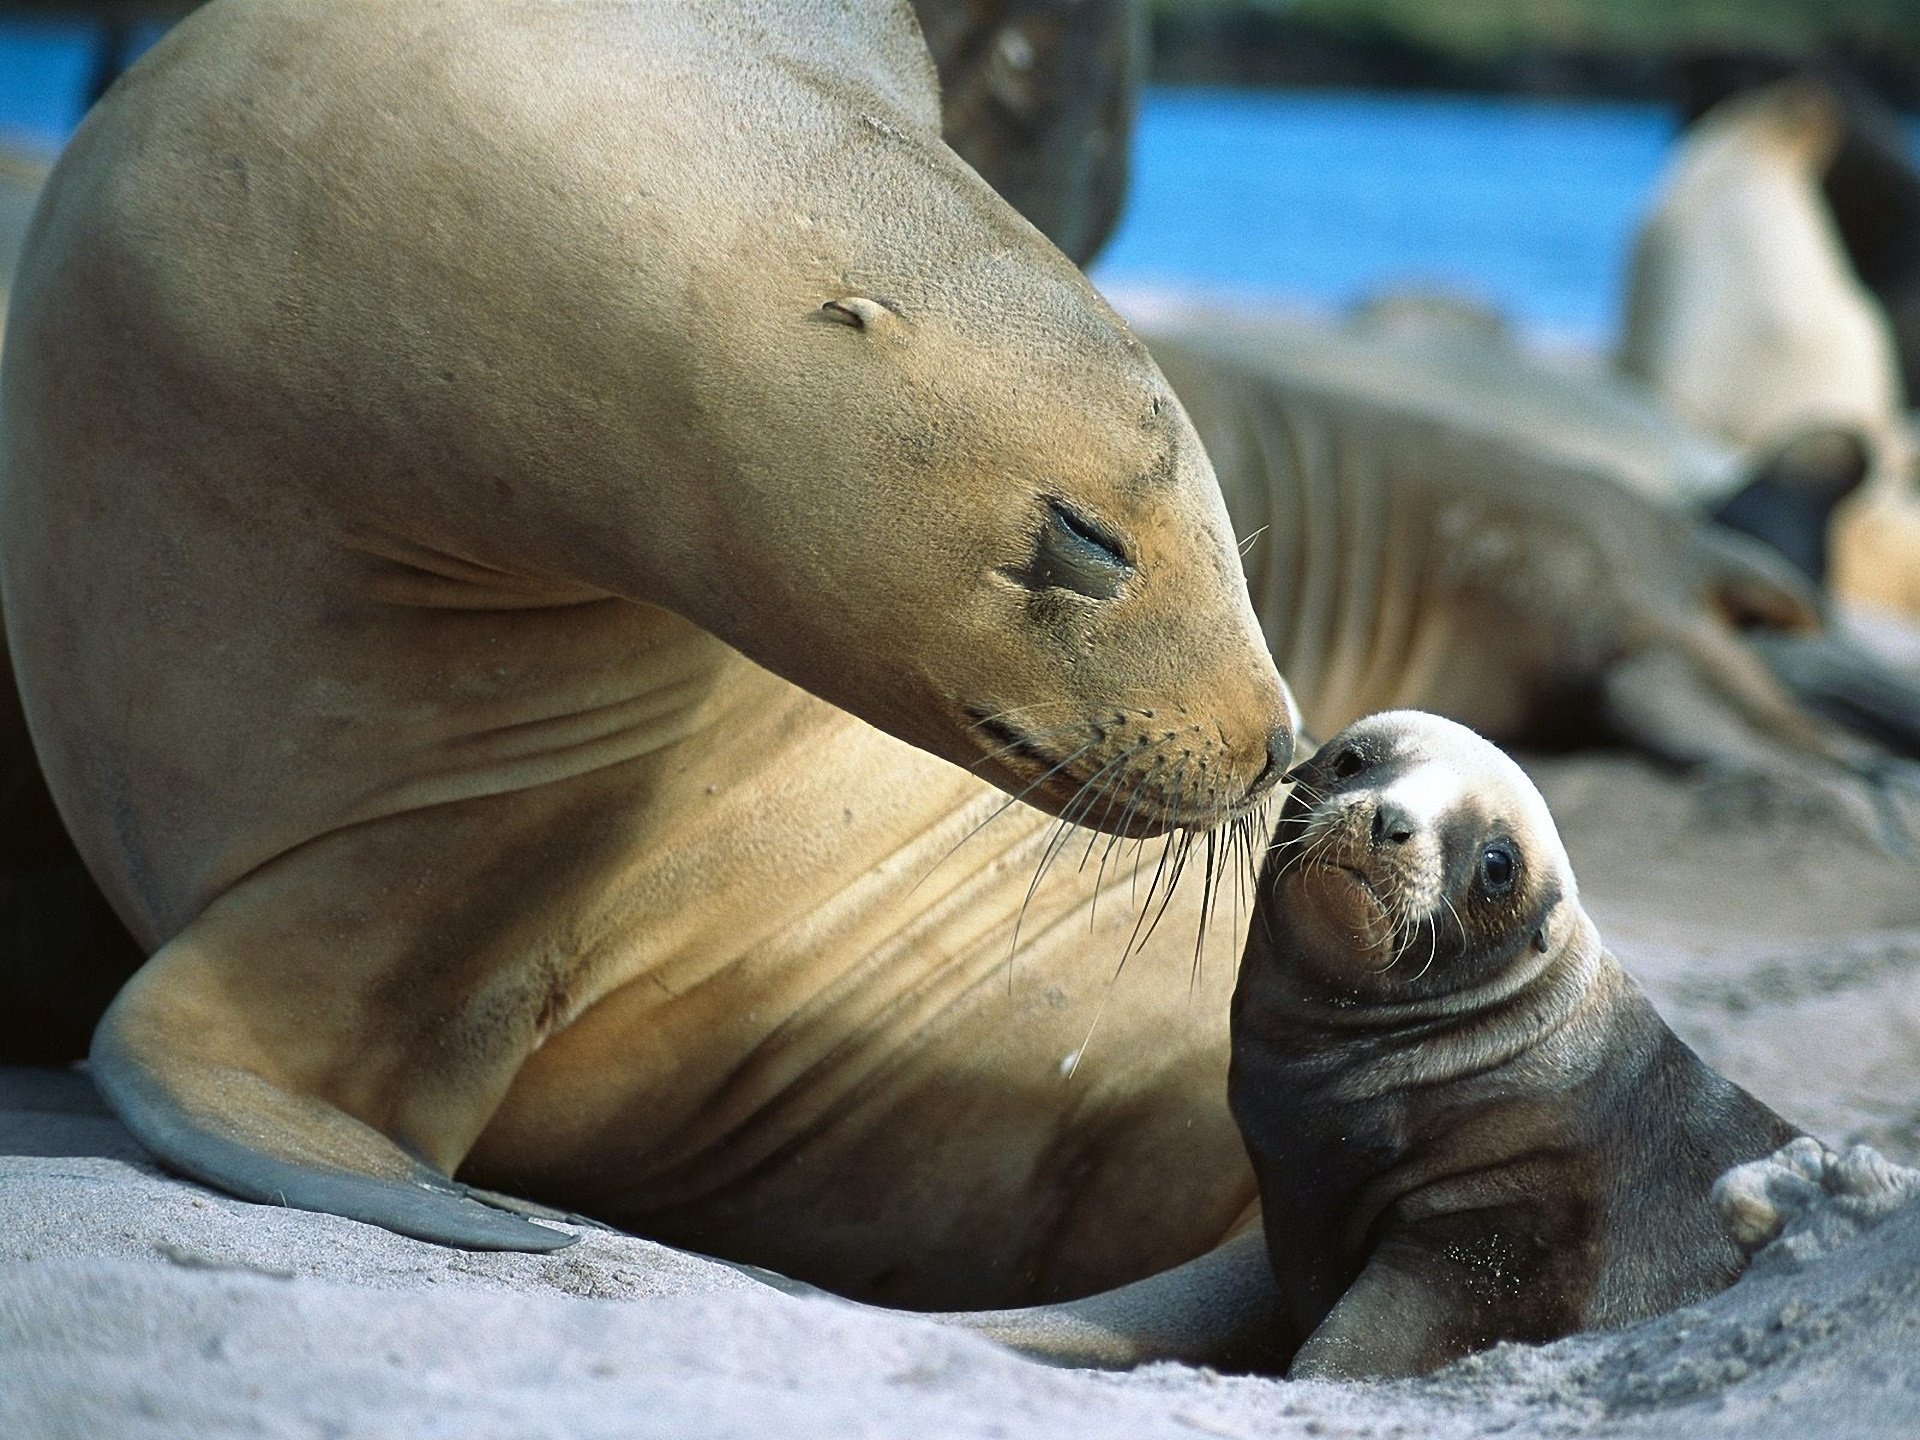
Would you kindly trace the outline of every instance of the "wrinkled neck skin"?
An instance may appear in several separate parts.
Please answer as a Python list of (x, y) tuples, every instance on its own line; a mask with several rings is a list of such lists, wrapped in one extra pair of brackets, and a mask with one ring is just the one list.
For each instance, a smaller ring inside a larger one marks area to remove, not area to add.
[[(1435, 1089), (1477, 1076), (1544, 1048), (1557, 1049), (1556, 1036), (1578, 1042), (1585, 1036), (1567, 1035), (1593, 1013), (1596, 1000), (1622, 982), (1619, 969), (1584, 912), (1570, 905), (1571, 921), (1558, 922), (1568, 931), (1547, 955), (1524, 946), (1520, 959), (1477, 986), (1390, 1001), (1364, 997), (1316, 973), (1316, 967), (1304, 958), (1296, 914), (1285, 905), (1264, 898), (1252, 921), (1234, 1004), (1236, 1047), (1254, 1045), (1266, 1064), (1296, 1073), (1303, 1110), (1324, 1102), (1362, 1101), (1413, 1089)], [(1416, 970), (1416, 955), (1397, 963)]]

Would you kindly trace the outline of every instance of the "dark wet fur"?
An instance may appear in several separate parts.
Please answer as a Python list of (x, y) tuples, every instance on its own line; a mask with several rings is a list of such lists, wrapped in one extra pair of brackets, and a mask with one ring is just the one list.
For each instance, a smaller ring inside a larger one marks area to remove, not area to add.
[[(1710, 1205), (1711, 1185), (1730, 1166), (1767, 1155), (1798, 1132), (1707, 1066), (1666, 1027), (1640, 990), (1605, 959), (1594, 983), (1611, 986), (1612, 1002), (1578, 1034), (1606, 1053), (1598, 1066), (1540, 1074), (1539, 1043), (1488, 1066), (1463, 1062), (1477, 1037), (1522, 1035), (1545, 1024), (1551, 1038), (1577, 998), (1568, 967), (1557, 962), (1505, 1000), (1460, 1015), (1370, 1020), (1373, 1003), (1317, 976), (1303, 960), (1279, 899), (1282, 874), (1311, 859), (1311, 843), (1284, 817), (1264, 870), (1234, 1003), (1230, 1097), (1259, 1181), (1273, 1271), (1284, 1302), (1282, 1348), (1316, 1376), (1353, 1378), (1415, 1375), (1503, 1340), (1538, 1341), (1647, 1318), (1717, 1291), (1736, 1278), (1744, 1261)], [(1541, 888), (1506, 916), (1460, 899), (1457, 936), (1431, 937), (1437, 958), (1432, 978), (1402, 977), (1392, 1000), (1428, 999), (1488, 980), (1519, 961), (1560, 897)], [(1392, 1086), (1380, 1079), (1423, 1045), (1452, 1060), (1437, 1077)], [(1397, 938), (1390, 969), (1430, 942), (1415, 935)], [(1289, 816), (1321, 798), (1312, 789), (1288, 801)], [(1332, 785), (1310, 769), (1306, 783)]]

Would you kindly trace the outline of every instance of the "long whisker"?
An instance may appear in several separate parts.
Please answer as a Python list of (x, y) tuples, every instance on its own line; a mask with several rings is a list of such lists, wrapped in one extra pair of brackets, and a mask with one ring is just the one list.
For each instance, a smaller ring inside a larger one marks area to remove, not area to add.
[(1069, 767), (1097, 746), (1099, 740), (1091, 740), (1003, 802), (989, 815), (975, 826), (926, 870), (914, 883), (907, 893), (912, 895), (927, 878), (983, 830), (1022, 801), (1035, 790)]
[[(1017, 915), (1008, 953), (1008, 985), (1011, 993), (1013, 978), (1013, 962), (1018, 949), (1020, 933), (1028, 910), (1044, 876), (1072, 835), (1077, 824), (1101, 797), (1101, 792), (1093, 787), (1093, 777), (1089, 777), (1077, 790), (1062, 811), (1045, 844), (1042, 854)], [(1123, 757), (1118, 757), (1094, 773), (1096, 777), (1111, 768)]]

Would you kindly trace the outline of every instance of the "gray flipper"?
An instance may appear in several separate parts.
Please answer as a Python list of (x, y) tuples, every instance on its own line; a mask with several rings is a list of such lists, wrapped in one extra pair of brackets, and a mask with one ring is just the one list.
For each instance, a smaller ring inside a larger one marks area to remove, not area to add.
[(1872, 466), (1872, 454), (1864, 438), (1848, 428), (1822, 428), (1799, 434), (1762, 459), (1744, 487), (1715, 507), (1711, 519), (1765, 543), (1816, 584), (1825, 579), (1828, 531), (1835, 507), (1863, 481)]
[[(1845, 664), (1846, 648), (1826, 627), (1826, 610), (1816, 590), (1779, 557), (1746, 537), (1703, 525), (1694, 535), (1697, 588), (1705, 613), (1679, 624), (1655, 620), (1636, 650), (1613, 663), (1602, 679), (1600, 697), (1606, 726), (1618, 736), (1671, 763), (1773, 778), (1784, 794), (1818, 795), (1881, 844), (1906, 852), (1920, 830), (1920, 767), (1887, 751), (1867, 712), (1841, 716), (1795, 683), (1794, 660), (1801, 660), (1799, 680), (1811, 689), (1812, 661), (1823, 654), (1856, 683), (1863, 700), (1877, 701), (1893, 717), (1904, 703), (1905, 683), (1861, 655)], [(1886, 681), (1883, 689), (1869, 695), (1868, 676)]]
[(1855, 734), (1866, 736), (1897, 754), (1920, 759), (1920, 679), (1902, 674), (1844, 637), (1829, 631), (1812, 634), (1777, 634), (1757, 631), (1747, 638), (1777, 678), (1804, 704)]
[(1677, 765), (1743, 773), (1774, 788), (1783, 800), (1818, 799), (1824, 809), (1895, 854), (1910, 854), (1920, 833), (1920, 767), (1840, 732), (1823, 738), (1817, 729), (1777, 725), (1764, 709), (1751, 711), (1717, 677), (1677, 649), (1662, 648), (1617, 665), (1605, 677), (1602, 700), (1609, 728), (1648, 752)]
[(981, 1334), (1031, 1358), (1055, 1365), (1119, 1369), (1165, 1359), (1232, 1369), (1275, 1370), (1283, 1358), (1281, 1305), (1261, 1228), (1254, 1224), (1209, 1252), (1185, 1264), (1118, 1289), (1060, 1304), (996, 1311), (952, 1312), (931, 1317), (942, 1323)]
[[(135, 1137), (171, 1169), (251, 1201), (340, 1215), (424, 1240), (472, 1250), (550, 1251), (572, 1244), (579, 1237), (535, 1223), (478, 1200), (463, 1186), (413, 1158), (380, 1133), (317, 1099), (293, 1095), (261, 1076), (234, 1066), (198, 1065), (176, 1059), (165, 1079), (140, 1057), (140, 1046), (129, 1037), (124, 992), (99, 1026), (89, 1059), (93, 1078), (110, 1105)], [(268, 1142), (284, 1148), (280, 1155), (258, 1147)], [(356, 1162), (352, 1165), (326, 1163), (333, 1155)]]
[(1443, 1286), (1426, 1265), (1418, 1264), (1418, 1252), (1382, 1247), (1322, 1323), (1299, 1349), (1288, 1372), (1289, 1378), (1351, 1381), (1406, 1378), (1425, 1374), (1483, 1344), (1481, 1318), (1464, 1293)]

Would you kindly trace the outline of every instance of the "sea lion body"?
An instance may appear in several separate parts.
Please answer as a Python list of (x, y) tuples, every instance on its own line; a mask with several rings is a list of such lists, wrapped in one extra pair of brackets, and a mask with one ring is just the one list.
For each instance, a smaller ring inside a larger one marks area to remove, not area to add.
[[(1159, 1058), (1061, 1083), (1126, 942), (1116, 903), (1091, 942), (1070, 923), (1127, 882), (1117, 867), (1032, 889), (1051, 811), (1139, 836), (1237, 815), (1285, 768), (1290, 713), (1244, 591), (1223, 506), (1190, 427), (1145, 353), (1072, 267), (941, 145), (931, 68), (905, 5), (213, 3), (171, 33), (88, 119), (53, 176), (20, 269), (6, 357), (0, 576), (19, 690), (50, 789), (83, 857), (149, 959), (95, 1036), (94, 1074), (134, 1133), (172, 1165), (243, 1195), (338, 1211), (455, 1244), (549, 1246), (564, 1238), (478, 1203), (444, 1178), (458, 1167), (664, 1236), (909, 1303), (980, 1303), (1110, 1284), (1207, 1247), (1251, 1196), (1218, 1095), (1224, 1036), (1186, 1003), (1194, 926), (1161, 941), (1182, 955), (1102, 1018), (1119, 1054), (1143, 1026)], [(1191, 1166), (1194, 1212), (1154, 1235), (1133, 1230), (1137, 1168)], [(941, 864), (1007, 798), (989, 780), (1031, 801)]]
[(1812, 427), (1849, 428), (1867, 440), (1873, 461), (1866, 485), (1836, 511), (1827, 541), (1833, 590), (1844, 598), (1912, 610), (1920, 603), (1920, 454), (1908, 424), (1899, 357), (1887, 313), (1855, 272), (1822, 184), (1849, 132), (1843, 103), (1831, 90), (1803, 75), (1722, 100), (1689, 129), (1636, 241), (1618, 366), (1648, 385), (1691, 421), (1744, 447), (1765, 446)]
[(1878, 775), (1885, 755), (1818, 717), (1771, 672), (1773, 650), (1816, 651), (1830, 680), (1885, 723), (1878, 738), (1909, 754), (1920, 750), (1915, 688), (1825, 632), (1820, 597), (1776, 555), (1651, 496), (1663, 458), (1678, 473), (1717, 453), (1682, 430), (1644, 416), (1617, 453), (1608, 452), (1605, 416), (1633, 410), (1607, 388), (1591, 403), (1571, 378), (1527, 379), (1518, 362), (1489, 356), (1479, 367), (1453, 364), (1454, 346), (1426, 350), (1289, 322), (1202, 312), (1141, 322), (1141, 329), (1204, 439), (1246, 550), (1249, 585), (1267, 637), (1312, 733), (1328, 734), (1363, 715), (1394, 707), (1435, 710), (1505, 743), (1566, 743), (1616, 737), (1676, 761), (1800, 775), (1856, 806), (1860, 778)]
[(1789, 81), (1725, 102), (1687, 133), (1636, 240), (1619, 362), (1622, 371), (1651, 386), (1694, 423), (1745, 446), (1763, 445), (1810, 424), (1853, 424), (1878, 437), (1903, 405), (1892, 339), (1885, 318), (1852, 271), (1819, 183), (1843, 137), (1843, 119), (1831, 95), (1806, 81)]
[(1899, 355), (1903, 390), (1909, 397), (1920, 392), (1920, 179), (1905, 118), (1858, 79), (1828, 61), (1766, 51), (1707, 49), (1682, 58), (1680, 118), (1689, 128), (1728, 99), (1793, 78), (1815, 81), (1832, 92), (1844, 119), (1844, 137), (1821, 179), (1821, 189), (1854, 271), (1876, 298), (1891, 324)]
[(1605, 949), (1579, 903), (1571, 869), (1543, 802), (1519, 768), (1473, 734), (1437, 717), (1402, 712), (1370, 717), (1338, 735), (1296, 773), (1261, 883), (1233, 1007), (1232, 1103), (1261, 1181), (1263, 1215), (1296, 1377), (1373, 1378), (1414, 1375), (1501, 1340), (1538, 1340), (1645, 1319), (1725, 1287), (1744, 1264), (1712, 1201), (1712, 1185), (1731, 1166), (1771, 1154), (1796, 1130), (1709, 1069), (1671, 1032)]

